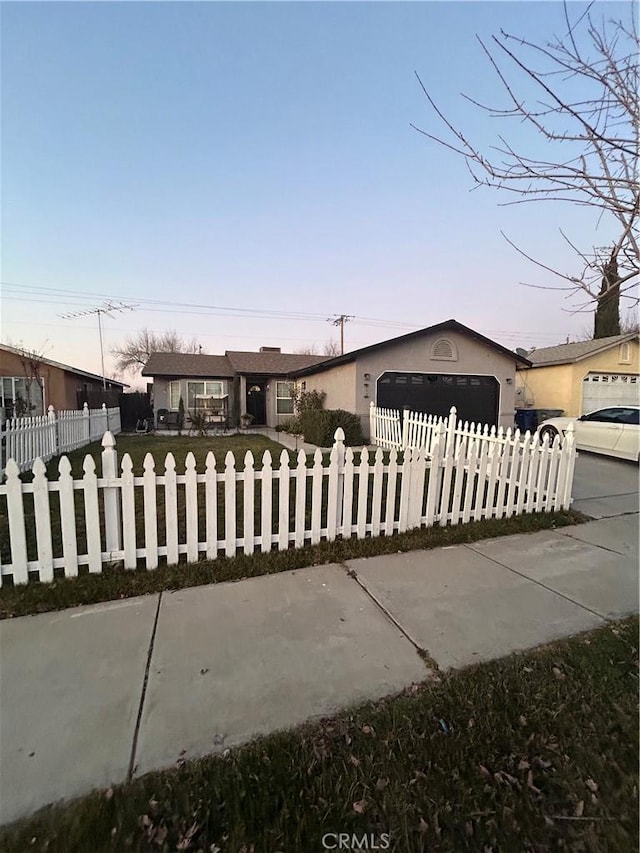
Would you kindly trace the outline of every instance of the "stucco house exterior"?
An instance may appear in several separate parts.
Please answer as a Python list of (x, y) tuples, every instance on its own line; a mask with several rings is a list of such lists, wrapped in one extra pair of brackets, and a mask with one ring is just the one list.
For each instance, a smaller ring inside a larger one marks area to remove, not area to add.
[(159, 423), (158, 412), (177, 413), (182, 398), (187, 420), (190, 412), (201, 411), (221, 423), (231, 426), (237, 426), (243, 414), (251, 414), (253, 426), (275, 426), (286, 422), (293, 414), (293, 383), (289, 375), (292, 371), (321, 361), (323, 357), (303, 354), (282, 353), (279, 347), (262, 347), (258, 352), (226, 351), (224, 356), (216, 355), (172, 353), (151, 353), (141, 375), (153, 378), (153, 398), (156, 427)]
[(102, 397), (111, 404), (117, 405), (114, 399), (128, 384), (111, 379), (106, 380), (107, 394), (104, 394), (103, 377), (44, 357), (39, 358), (38, 370), (40, 382), (26, 361), (24, 352), (16, 347), (0, 344), (0, 414), (7, 418), (15, 417), (17, 412), (34, 416), (44, 414), (50, 404), (57, 410), (75, 410), (81, 408), (85, 401), (89, 402)]
[(326, 395), (325, 407), (331, 409), (342, 408), (360, 416), (365, 436), (369, 431), (369, 410), (372, 400), (380, 407), (400, 409), (407, 405), (411, 410), (446, 416), (454, 404), (461, 419), (509, 427), (514, 425), (516, 367), (529, 367), (528, 360), (451, 318), (445, 322), (351, 352), (296, 371), (291, 373), (302, 389), (323, 391)]
[(640, 401), (640, 347), (637, 332), (629, 334), (571, 343), (531, 350), (526, 354), (532, 366), (520, 366), (517, 373), (518, 405), (522, 407), (562, 409), (567, 417), (575, 417), (611, 405), (638, 405)]

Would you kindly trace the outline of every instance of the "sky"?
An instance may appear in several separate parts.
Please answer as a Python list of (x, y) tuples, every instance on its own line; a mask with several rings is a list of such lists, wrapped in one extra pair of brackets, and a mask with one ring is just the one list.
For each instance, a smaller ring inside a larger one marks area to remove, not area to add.
[[(290, 352), (340, 337), (329, 320), (344, 313), (346, 351), (453, 318), (512, 348), (552, 345), (584, 334), (593, 321), (561, 293), (524, 287), (520, 281), (546, 286), (557, 282), (510, 247), (501, 231), (530, 254), (565, 272), (576, 272), (577, 260), (560, 236), (559, 228), (590, 245), (603, 240), (591, 212), (558, 205), (499, 206), (504, 199), (491, 190), (474, 191), (464, 162), (411, 127), (441, 132), (416, 79), (416, 71), (449, 118), (481, 144), (492, 144), (505, 128), (467, 103), (459, 93), (501, 103), (505, 100), (477, 41), (505, 29), (542, 42), (564, 31), (563, 5), (556, 2), (44, 2), (2, 3), (2, 191), (0, 339), (86, 370), (101, 373), (97, 315), (88, 313), (110, 299), (128, 307), (103, 318), (105, 372), (115, 374), (111, 351), (143, 328), (197, 339), (208, 354), (275, 346)], [(607, 15), (628, 14), (628, 3), (596, 3)], [(518, 125), (509, 128), (509, 140), (530, 145), (530, 133)], [(572, 15), (585, 7), (569, 3)]]

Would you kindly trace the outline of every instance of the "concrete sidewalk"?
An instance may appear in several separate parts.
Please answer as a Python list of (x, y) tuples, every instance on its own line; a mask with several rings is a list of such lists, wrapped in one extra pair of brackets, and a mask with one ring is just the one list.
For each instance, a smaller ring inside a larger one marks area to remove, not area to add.
[(441, 668), (465, 666), (592, 628), (638, 610), (638, 513), (634, 513), (554, 531), (515, 536), (449, 548), (392, 555), (174, 592), (1, 622), (0, 821), (9, 822), (55, 800), (72, 797), (187, 759), (239, 744), (256, 735), (284, 728), (366, 699), (380, 698), (431, 676), (423, 652)]

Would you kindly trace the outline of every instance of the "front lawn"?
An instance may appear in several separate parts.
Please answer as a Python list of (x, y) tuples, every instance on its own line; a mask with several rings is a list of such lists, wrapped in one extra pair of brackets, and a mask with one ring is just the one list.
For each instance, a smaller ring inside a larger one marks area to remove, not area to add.
[(391, 851), (513, 853), (559, 850), (586, 853), (629, 853), (638, 849), (638, 621), (635, 617), (547, 647), (437, 677), (398, 696), (368, 704), (293, 730), (261, 738), (246, 746), (142, 778), (59, 807), (49, 807), (33, 817), (0, 833), (0, 848), (8, 853), (30, 850), (54, 853), (141, 850), (188, 850), (218, 853), (319, 853), (336, 842), (335, 833), (372, 837), (380, 850), (388, 833)]
[[(212, 451), (216, 457), (217, 469), (224, 467), (224, 458), (230, 450), (235, 456), (237, 470), (244, 468), (244, 456), (249, 449), (257, 460), (261, 460), (265, 451), (270, 450), (276, 468), (284, 447), (265, 436), (247, 433), (241, 433), (219, 436), (168, 436), (161, 433), (140, 434), (122, 433), (115, 437), (119, 463), (126, 452), (132, 458), (134, 474), (142, 476), (144, 456), (150, 452), (155, 460), (156, 473), (163, 473), (165, 456), (170, 452), (174, 455), (177, 473), (184, 473), (186, 456), (190, 451), (195, 455), (197, 470), (204, 470), (205, 460), (208, 452)], [(66, 454), (71, 462), (73, 477), (79, 480), (83, 474), (83, 462), (86, 455), (91, 455), (96, 464), (96, 471), (101, 474), (101, 463), (102, 443), (97, 441)], [(58, 479), (58, 464), (61, 457), (56, 457), (47, 464), (47, 478), (51, 480)], [(27, 472), (21, 476), (25, 482), (30, 482), (32, 478), (31, 472)], [(295, 455), (293, 451), (287, 451), (292, 461)]]

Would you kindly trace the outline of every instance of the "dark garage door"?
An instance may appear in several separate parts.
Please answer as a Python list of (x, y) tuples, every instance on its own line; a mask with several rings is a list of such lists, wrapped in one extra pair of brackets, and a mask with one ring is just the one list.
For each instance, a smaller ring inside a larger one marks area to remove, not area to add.
[(390, 371), (383, 374), (377, 382), (377, 406), (384, 408), (401, 409), (407, 405), (410, 410), (447, 417), (452, 406), (456, 407), (459, 420), (486, 423), (490, 425), (497, 424), (498, 414), (499, 386), (495, 377), (484, 376), (410, 373)]

